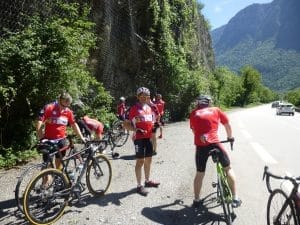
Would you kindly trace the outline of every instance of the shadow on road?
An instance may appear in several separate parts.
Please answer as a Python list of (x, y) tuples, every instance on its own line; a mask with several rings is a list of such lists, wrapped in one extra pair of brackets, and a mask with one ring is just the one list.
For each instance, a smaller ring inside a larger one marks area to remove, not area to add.
[[(206, 198), (204, 204), (200, 207), (196, 209), (189, 205), (183, 204), (182, 200), (175, 200), (174, 202), (167, 204), (154, 207), (146, 207), (142, 210), (141, 214), (154, 222), (158, 224), (171, 225), (182, 225), (180, 224), (194, 225), (199, 224), (204, 225), (208, 225), (225, 224), (224, 219), (222, 216), (216, 213), (209, 210), (216, 207), (209, 206), (213, 199)], [(174, 207), (178, 208), (180, 209), (174, 209)]]
[[(24, 220), (24, 215), (19, 211), (17, 210), (16, 203), (15, 199), (11, 199), (4, 201), (0, 202), (0, 224), (11, 225), (24, 225), (29, 223)], [(6, 222), (6, 218), (7, 219), (12, 217), (16, 217), (15, 218), (14, 220), (10, 222)]]
[[(81, 196), (81, 199), (87, 203), (88, 204), (94, 204), (102, 206), (106, 206), (110, 204), (115, 204), (113, 205), (121, 206), (121, 199), (122, 199), (132, 194), (136, 194), (136, 188), (135, 188), (128, 190), (128, 191), (116, 193), (110, 193), (106, 194), (102, 197), (98, 198), (93, 196), (88, 193), (85, 194)], [(81, 207), (80, 206), (76, 204), (73, 206), (79, 207)]]

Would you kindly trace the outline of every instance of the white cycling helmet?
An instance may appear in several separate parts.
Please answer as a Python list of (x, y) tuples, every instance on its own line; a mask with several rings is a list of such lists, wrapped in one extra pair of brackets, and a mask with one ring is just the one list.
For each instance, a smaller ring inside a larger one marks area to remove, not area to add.
[(143, 93), (150, 96), (150, 90), (148, 88), (144, 87), (141, 87), (137, 89), (137, 95), (139, 95)]
[(120, 101), (125, 101), (125, 97), (121, 96), (123, 97), (120, 97)]

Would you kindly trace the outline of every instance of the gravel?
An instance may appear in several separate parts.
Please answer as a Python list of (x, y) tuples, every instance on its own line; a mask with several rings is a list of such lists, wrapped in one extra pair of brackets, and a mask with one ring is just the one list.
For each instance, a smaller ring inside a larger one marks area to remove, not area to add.
[[(85, 224), (134, 225), (144, 225), (163, 224), (167, 225), (186, 224), (213, 224), (220, 219), (217, 213), (205, 212), (201, 211), (196, 211), (190, 207), (193, 199), (193, 193), (192, 184), (195, 171), (193, 137), (187, 121), (176, 123), (168, 124), (164, 127), (162, 139), (158, 139), (158, 154), (153, 159), (151, 173), (151, 178), (161, 182), (160, 188), (148, 188), (149, 192), (147, 198), (136, 193), (136, 183), (134, 169), (135, 162), (134, 157), (134, 148), (131, 140), (129, 139), (125, 146), (116, 149), (120, 154), (120, 158), (110, 160), (113, 168), (113, 176), (111, 185), (106, 195), (100, 198), (92, 197), (86, 190), (83, 194), (83, 198), (88, 204), (84, 206), (78, 205), (68, 206), (64, 214), (55, 224), (63, 224), (70, 225), (77, 224), (81, 225)], [(21, 213), (17, 211), (14, 196), (14, 190), (17, 176), (19, 175), (23, 167), (6, 170), (0, 170), (0, 185), (1, 189), (0, 204), (0, 224), (28, 224)], [(209, 187), (211, 193), (213, 187)]]

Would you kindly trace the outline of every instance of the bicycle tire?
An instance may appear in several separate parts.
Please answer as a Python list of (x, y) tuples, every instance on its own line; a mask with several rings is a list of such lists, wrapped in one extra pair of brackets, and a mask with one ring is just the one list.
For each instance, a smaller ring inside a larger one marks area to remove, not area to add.
[(112, 137), (111, 139), (113, 143), (116, 147), (122, 147), (127, 142), (129, 135), (129, 131), (123, 127), (122, 123), (124, 122), (120, 120), (118, 120), (114, 122), (112, 126)]
[(89, 192), (93, 195), (98, 197), (103, 196), (108, 189), (110, 185), (112, 177), (112, 168), (110, 162), (106, 156), (102, 155), (97, 155), (91, 160), (90, 161), (87, 169), (86, 176), (86, 181)]
[(18, 209), (23, 213), (24, 212), (23, 207), (23, 196), (27, 186), (30, 182), (33, 177), (34, 177), (44, 169), (47, 168), (47, 164), (45, 163), (38, 163), (40, 164), (35, 164), (26, 168), (21, 174), (19, 178), (15, 187), (15, 198), (17, 205)]
[(280, 189), (276, 189), (274, 190), (273, 190), (269, 197), (267, 205), (267, 224), (270, 225), (297, 225), (299, 224), (297, 220), (296, 212), (294, 204), (292, 201), (288, 202), (287, 202), (286, 206), (281, 215), (279, 218), (279, 221), (274, 221), (280, 212), (283, 208), (285, 202), (288, 201), (288, 197), (286, 193), (282, 190)]
[(222, 206), (224, 214), (225, 221), (227, 225), (232, 225), (232, 221), (230, 209), (230, 205), (226, 200), (225, 192), (224, 188), (224, 184), (221, 177), (219, 176), (218, 175), (217, 192), (218, 198)]
[[(34, 177), (27, 187), (24, 194), (24, 200), (23, 205), (24, 213), (26, 218), (31, 224), (38, 225), (46, 225), (51, 224), (55, 222), (62, 216), (67, 205), (70, 194), (69, 190), (70, 184), (68, 178), (61, 171), (56, 169), (50, 168), (42, 171)], [(45, 178), (51, 176), (53, 182), (49, 181), (50, 180), (46, 181), (50, 183), (47, 188), (43, 188), (45, 182)]]

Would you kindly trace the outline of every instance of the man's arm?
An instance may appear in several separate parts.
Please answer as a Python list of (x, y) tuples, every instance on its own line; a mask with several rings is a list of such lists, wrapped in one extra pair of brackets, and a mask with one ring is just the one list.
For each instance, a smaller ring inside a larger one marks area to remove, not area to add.
[(71, 126), (73, 130), (80, 139), (84, 142), (85, 142), (85, 140), (83, 136), (77, 123), (72, 124)]
[(135, 128), (130, 120), (126, 119), (123, 123), (124, 128), (131, 131), (136, 131), (136, 128)]
[(231, 125), (228, 123), (224, 124), (224, 126), (227, 134), (227, 138), (230, 139), (232, 138), (232, 132)]
[(38, 120), (36, 124), (36, 128), (37, 136), (38, 140), (42, 139), (44, 137), (43, 130), (43, 122), (40, 120)]

